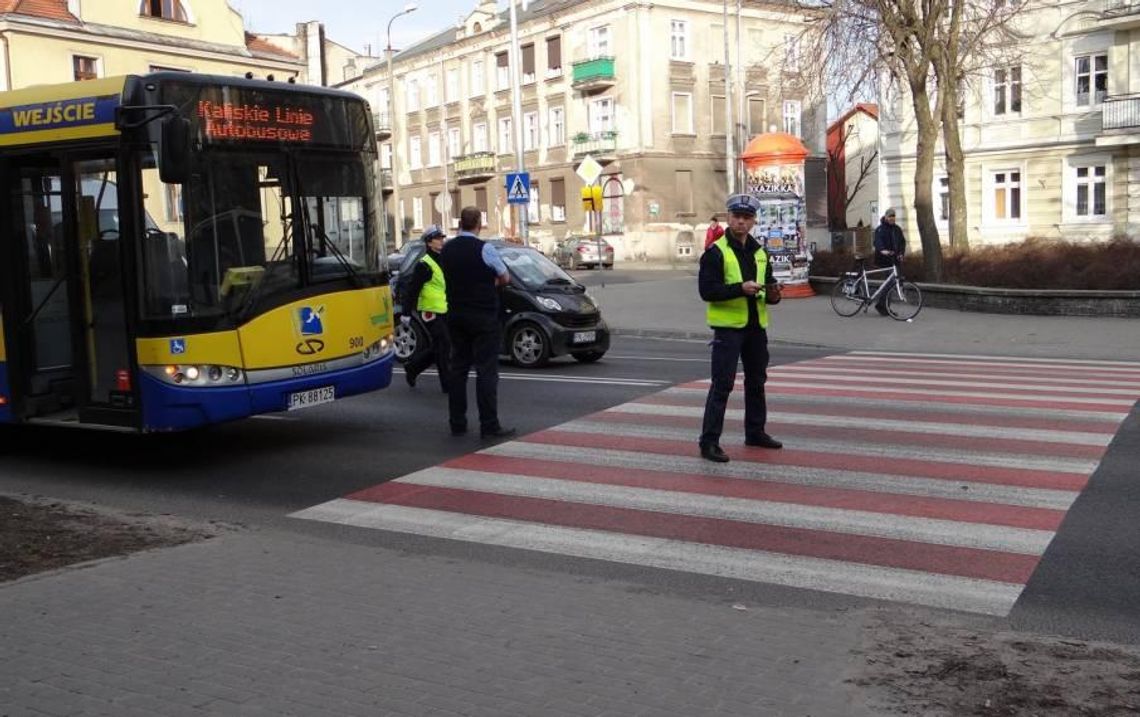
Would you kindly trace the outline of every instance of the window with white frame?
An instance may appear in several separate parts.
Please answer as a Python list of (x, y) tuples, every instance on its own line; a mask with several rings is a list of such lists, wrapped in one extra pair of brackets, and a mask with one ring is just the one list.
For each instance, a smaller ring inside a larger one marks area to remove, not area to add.
[(495, 88), (497, 91), (509, 89), (510, 85), (510, 76), (509, 57), (508, 53), (504, 51), (495, 55), (496, 61)]
[(1074, 213), (1077, 218), (1084, 219), (1103, 219), (1108, 215), (1107, 196), (1107, 164), (1093, 165), (1072, 167), (1074, 191)]
[(460, 97), (459, 69), (455, 68), (446, 70), (445, 93), (445, 101), (449, 103), (458, 101)]
[(1020, 113), (1022, 108), (1021, 71), (1020, 65), (994, 69), (993, 79), (994, 103), (993, 107), (995, 116)]
[(538, 224), (541, 220), (540, 214), (539, 191), (538, 182), (532, 182), (529, 189), (528, 220), (529, 224)]
[(423, 216), (423, 197), (413, 197), (412, 201), (413, 213), (413, 228), (422, 229), (424, 225)]
[(472, 128), (472, 152), (488, 152), (488, 128), (486, 122), (480, 122), (474, 124)]
[(990, 215), (993, 220), (999, 221), (1020, 222), (1022, 215), (1023, 191), (1022, 174), (1019, 169), (1004, 169), (989, 171), (990, 185)]
[(498, 146), (497, 151), (501, 154), (506, 154), (511, 152), (513, 147), (512, 136), (512, 122), (511, 117), (502, 117), (498, 119)]
[(610, 29), (608, 25), (603, 25), (589, 28), (587, 38), (587, 43), (589, 58), (592, 59), (611, 55), (611, 50)]
[(440, 132), (433, 131), (428, 133), (428, 167), (434, 167), (439, 166), (441, 162), (440, 149)]
[(554, 107), (549, 109), (548, 142), (550, 146), (561, 146), (565, 144), (565, 129), (564, 108), (560, 107)]
[(409, 167), (412, 169), (418, 169), (422, 168), (421, 144), (421, 138), (419, 135), (409, 136)]
[(382, 169), (391, 169), (393, 165), (393, 148), (392, 143), (388, 142), (381, 145), (380, 150), (380, 160)]
[(405, 94), (407, 111), (411, 112), (419, 110), (419, 82), (413, 78), (409, 78), (406, 82), (406, 90)]
[(102, 62), (100, 58), (95, 57), (75, 55), (73, 58), (73, 78), (77, 81), (84, 81), (97, 79), (102, 75), (101, 68)]
[(687, 21), (681, 20), (671, 20), (670, 25), (670, 58), (674, 60), (689, 60), (689, 49), (689, 27)]
[(693, 134), (693, 117), (692, 94), (683, 92), (672, 92), (672, 130), (673, 134), (682, 134), (686, 135)]
[(938, 222), (948, 222), (950, 214), (950, 204), (949, 181), (947, 176), (944, 175), (937, 177), (936, 184), (939, 211), (938, 216)]
[(461, 155), (462, 151), (461, 142), (461, 131), (459, 127), (449, 127), (447, 132), (448, 161), (452, 160)]
[(599, 133), (613, 130), (613, 120), (614, 110), (613, 99), (608, 97), (592, 100), (588, 108), (588, 122), (590, 133)]
[(785, 100), (783, 103), (783, 119), (784, 131), (795, 136), (800, 136), (801, 111), (801, 102), (798, 100)]
[(439, 105), (438, 88), (438, 76), (433, 73), (429, 73), (426, 78), (425, 83), (425, 107), (430, 108)]
[(380, 112), (388, 112), (392, 109), (389, 104), (389, 91), (387, 87), (380, 87), (378, 90), (378, 102), (376, 106)]
[(550, 180), (550, 204), (551, 220), (557, 222), (566, 221), (565, 179), (560, 178)]
[(537, 148), (539, 144), (539, 125), (537, 112), (528, 112), (523, 114), (524, 126), (524, 150), (533, 150)]
[(470, 96), (476, 96), (485, 95), (486, 89), (484, 71), (484, 64), (482, 60), (473, 60), (470, 66)]
[(1103, 102), (1107, 93), (1108, 71), (1108, 57), (1106, 52), (1075, 57), (1074, 63), (1075, 85), (1075, 97), (1077, 106), (1083, 106), (1098, 105)]

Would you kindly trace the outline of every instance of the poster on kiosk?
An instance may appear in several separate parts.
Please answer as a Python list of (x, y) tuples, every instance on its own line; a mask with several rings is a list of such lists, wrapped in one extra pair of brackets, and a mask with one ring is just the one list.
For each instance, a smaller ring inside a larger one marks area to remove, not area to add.
[(797, 288), (811, 294), (808, 282), (809, 255), (804, 240), (805, 203), (804, 198), (804, 161), (809, 152), (795, 135), (781, 132), (759, 134), (750, 141), (741, 157), (744, 168), (747, 190), (761, 201), (754, 234), (768, 251), (776, 279), (786, 287), (785, 296), (795, 296)]

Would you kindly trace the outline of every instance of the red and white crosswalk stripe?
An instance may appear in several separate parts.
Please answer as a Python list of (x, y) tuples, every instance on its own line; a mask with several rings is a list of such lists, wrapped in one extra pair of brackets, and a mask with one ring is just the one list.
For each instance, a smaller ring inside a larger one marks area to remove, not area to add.
[(1120, 425), (1140, 395), (1140, 363), (856, 352), (774, 367), (768, 380), (769, 430), (786, 443), (782, 451), (741, 446), (742, 401), (738, 390), (730, 401), (723, 444), (733, 461), (716, 465), (698, 458), (696, 447), (708, 381), (687, 383), (295, 513), (295, 517), (394, 531), (999, 615), (1008, 613)]

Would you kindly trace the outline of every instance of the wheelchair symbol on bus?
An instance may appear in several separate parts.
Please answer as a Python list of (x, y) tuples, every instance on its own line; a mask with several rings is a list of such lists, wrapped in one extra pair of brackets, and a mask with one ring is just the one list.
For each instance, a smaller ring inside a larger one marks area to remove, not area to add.
[(324, 310), (323, 306), (315, 308), (307, 306), (298, 309), (299, 329), (302, 336), (320, 335), (323, 334), (323, 325), (321, 316)]
[(170, 340), (169, 346), (171, 355), (180, 355), (186, 353), (186, 342), (185, 338), (175, 338)]

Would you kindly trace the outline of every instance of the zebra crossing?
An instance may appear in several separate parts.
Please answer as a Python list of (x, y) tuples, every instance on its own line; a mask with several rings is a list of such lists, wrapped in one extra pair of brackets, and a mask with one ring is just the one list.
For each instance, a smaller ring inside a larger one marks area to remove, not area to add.
[(859, 351), (773, 367), (768, 380), (769, 431), (785, 443), (779, 452), (743, 446), (740, 390), (730, 400), (722, 446), (733, 460), (723, 465), (701, 460), (696, 447), (708, 380), (683, 384), (294, 513), (297, 518), (632, 564), (996, 615), (1008, 615), (1064, 518), (1140, 394), (1140, 363), (1035, 359)]

